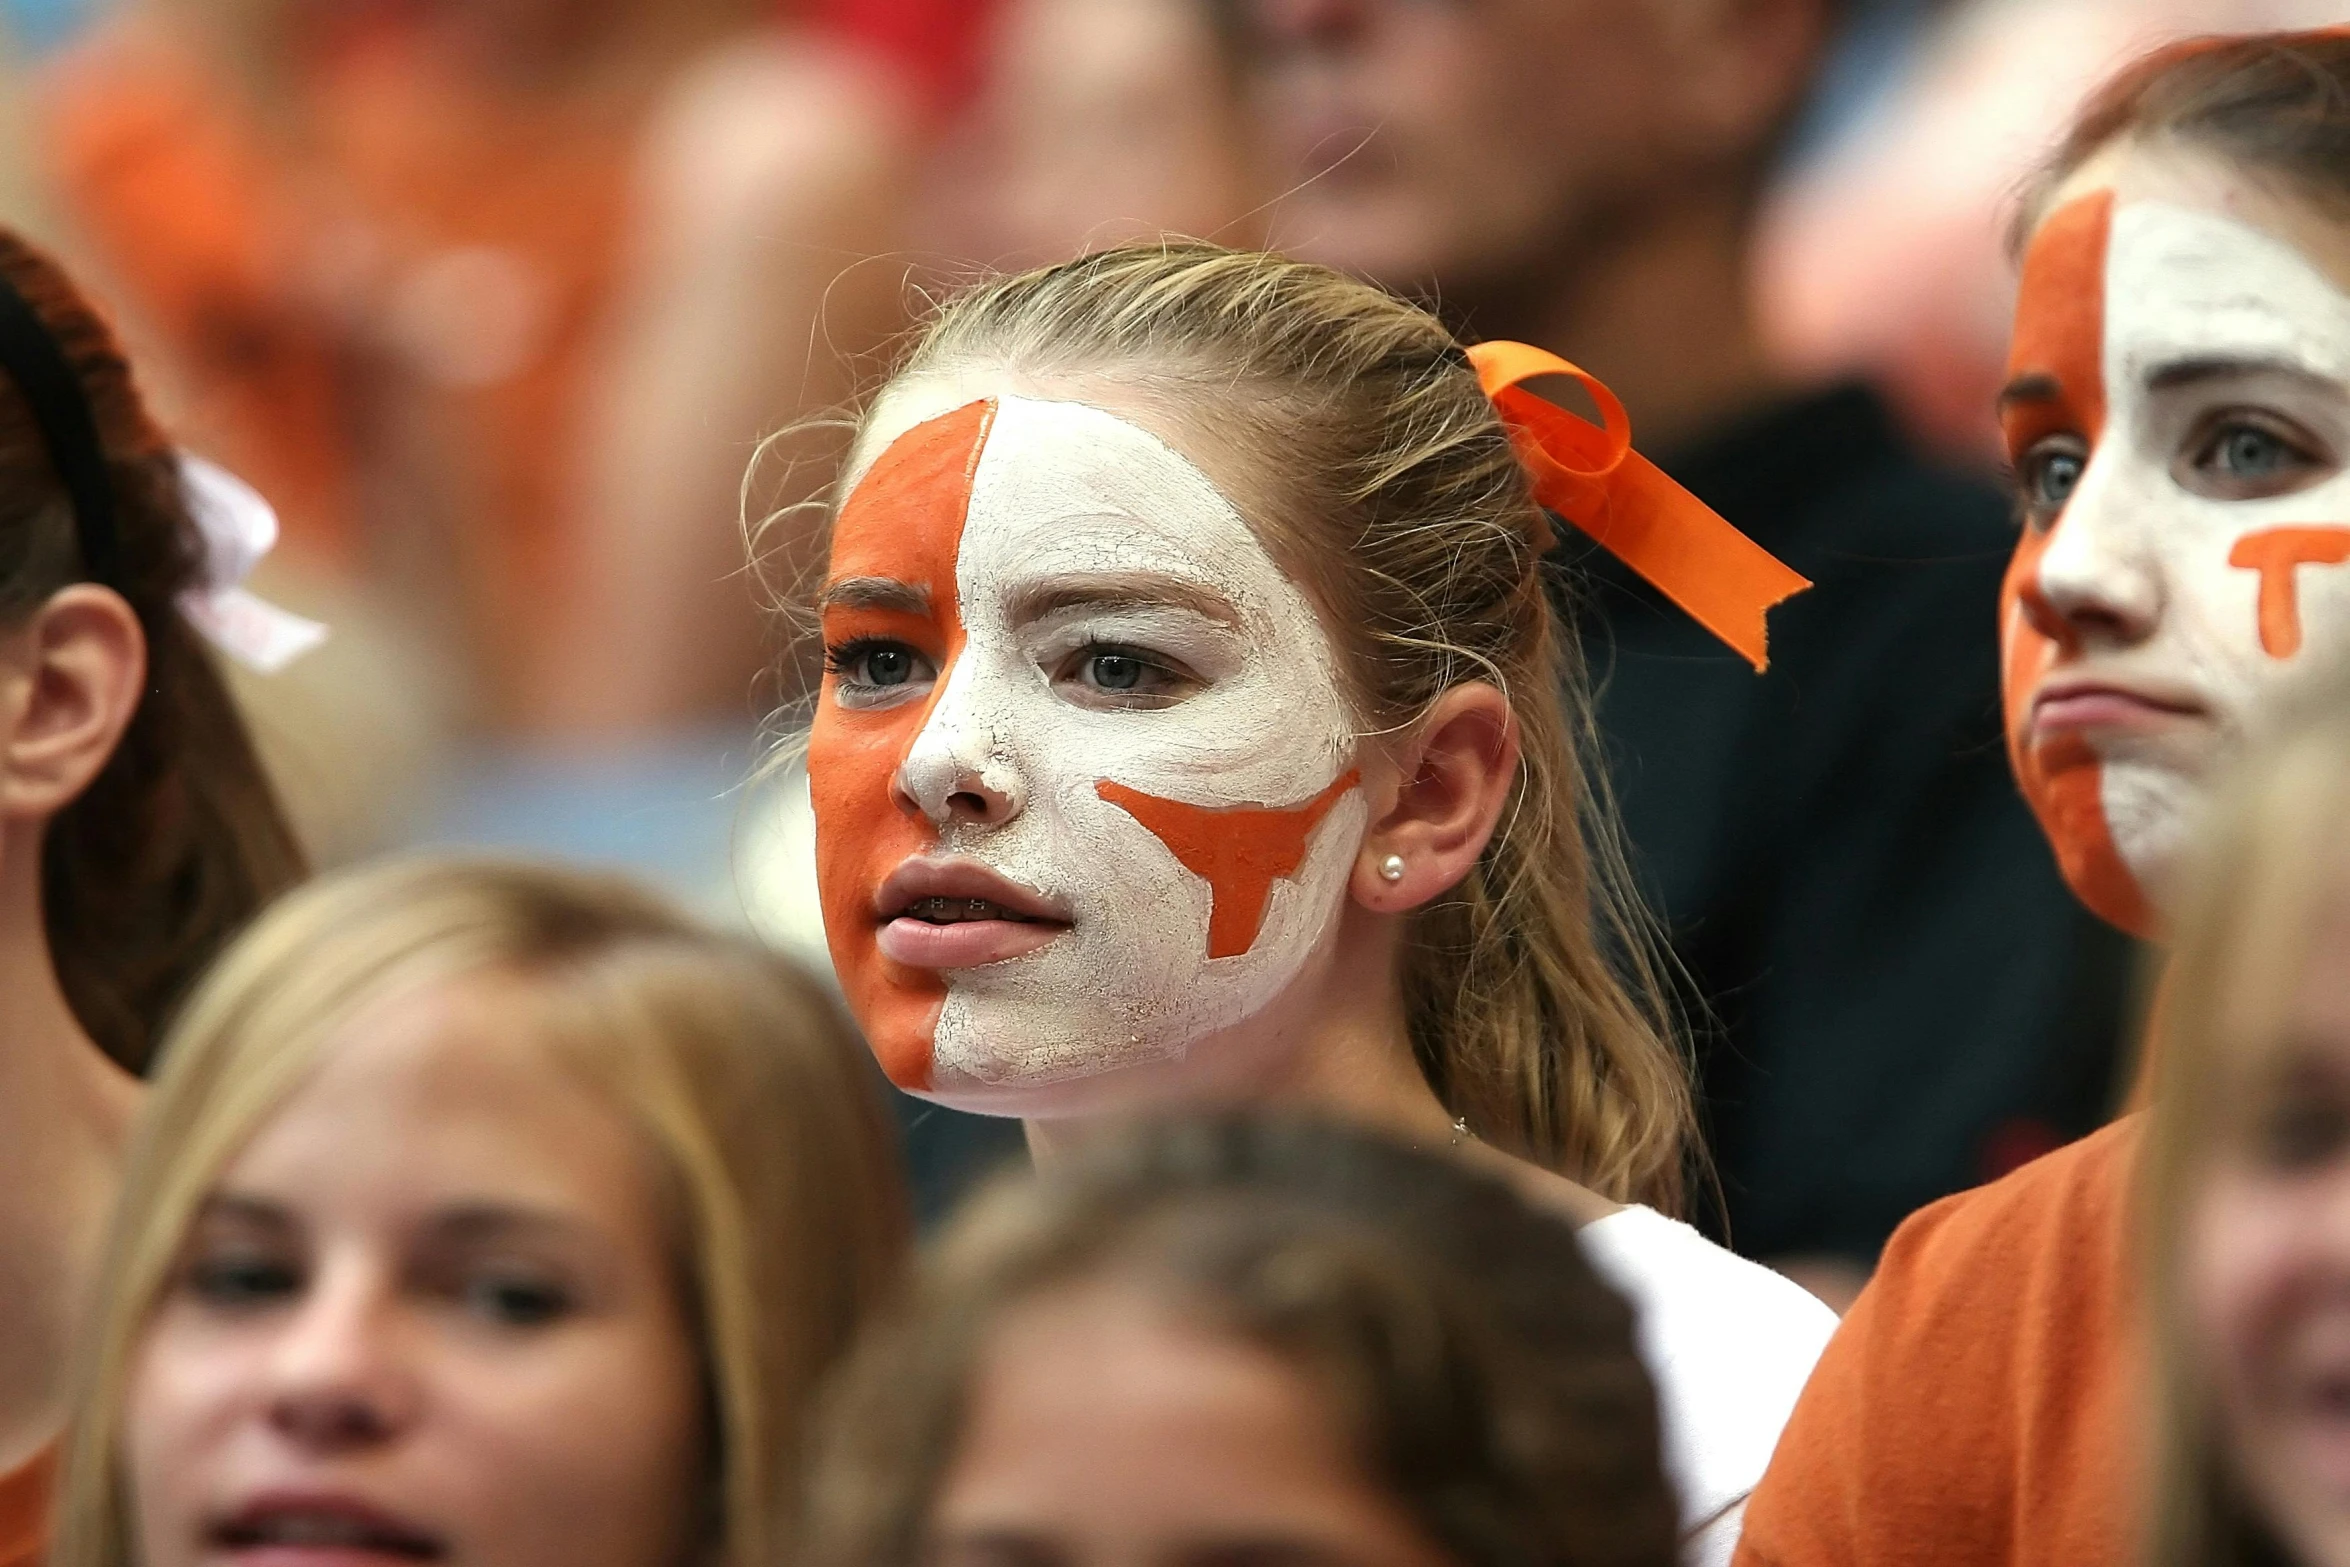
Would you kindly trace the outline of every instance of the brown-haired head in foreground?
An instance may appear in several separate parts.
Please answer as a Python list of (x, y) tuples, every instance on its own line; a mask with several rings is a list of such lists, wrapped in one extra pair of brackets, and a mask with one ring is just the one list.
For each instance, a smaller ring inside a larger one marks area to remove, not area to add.
[(2090, 97), (2055, 152), (2030, 183), (2018, 215), (2017, 248), (2042, 217), (2051, 194), (2096, 154), (2118, 141), (2180, 145), (2224, 158), (2245, 169), (2275, 177), (2296, 193), (2350, 221), (2350, 26), (2315, 30), (2193, 38), (2154, 52), (2125, 67)]
[(2226, 1461), (2213, 1403), (2212, 1352), (2192, 1329), (2183, 1287), (2187, 1223), (2196, 1193), (2228, 1151), (2258, 1136), (2259, 1107), (2303, 1095), (2291, 1082), (2298, 1042), (2289, 1026), (2294, 995), (2310, 962), (2317, 916), (2350, 885), (2350, 851), (2341, 829), (2350, 816), (2350, 669), (2308, 683), (2239, 760), (2210, 809), (2164, 976), (2157, 1025), (2155, 1102), (2143, 1174), (2143, 1237), (2149, 1284), (2157, 1419), (2150, 1562), (2157, 1567), (2264, 1567), (2287, 1560)]
[(53, 1564), (129, 1567), (138, 1557), (122, 1451), (124, 1399), (143, 1330), (178, 1261), (192, 1221), (223, 1170), (353, 1021), (401, 996), (480, 975), (519, 979), (530, 985), (539, 1038), (637, 1125), (676, 1212), (675, 1283), (697, 1341), (709, 1401), (714, 1507), (708, 1561), (719, 1567), (771, 1567), (789, 1545), (797, 1513), (802, 1436), (815, 1387), (897, 1279), (909, 1232), (894, 1135), (861, 1047), (821, 984), (749, 941), (715, 934), (620, 878), (518, 864), (430, 860), (388, 863), (326, 878), (282, 900), (230, 949), (175, 1022), (122, 1190), (97, 1299), (104, 1303), (79, 1369)]
[(997, 1330), (1027, 1304), (1070, 1286), (1130, 1283), (1203, 1328), (1269, 1350), (1307, 1376), (1372, 1483), (1462, 1567), (1666, 1567), (1676, 1559), (1677, 1514), (1661, 1465), (1654, 1391), (1634, 1345), (1632, 1312), (1593, 1273), (1570, 1227), (1492, 1176), (1359, 1130), (1311, 1120), (1231, 1114), (1145, 1126), (987, 1194), (951, 1229), (901, 1314), (863, 1344), (833, 1399), (812, 1472), (804, 1567), (918, 1567), (943, 1478), (956, 1457), (975, 1379)]
[(1576, 640), (1556, 612), (1540, 557), (1551, 535), (1510, 437), (1459, 341), (1429, 312), (1327, 267), (1201, 243), (1131, 244), (982, 284), (946, 302), (897, 371), (896, 381), (998, 368), (1061, 391), (1108, 386), (1145, 400), (1205, 446), (1230, 455), (1246, 486), (1233, 502), (1270, 555), (1318, 609), (1359, 734), (1370, 741), (1407, 730), (1453, 687), (1488, 681), (1510, 699), (1522, 760), (1499, 824), (1467, 878), (1409, 918), (1400, 978), (1411, 1045), (1433, 1091), (1482, 1138), (1616, 1199), (1680, 1213), (1695, 1142), (1689, 1077), (1655, 967), (1660, 947), (1624, 866)]
[[(0, 271), (60, 348), (95, 424), (112, 514), (113, 558), (101, 584), (121, 595), (136, 614), (146, 641), (147, 690), (110, 760), (86, 792), (49, 823), (43, 845), (42, 894), (47, 935), (65, 996), (90, 1037), (126, 1068), (144, 1070), (165, 1016), (238, 928), (304, 873), (302, 855), (212, 655), (176, 607), (203, 569), (203, 546), (184, 500), (178, 454), (146, 412), (119, 342), (57, 264), (13, 234), (0, 229)], [(23, 391), (0, 375), (0, 629), (14, 629), (63, 588), (93, 579), (78, 536), (76, 509)]]

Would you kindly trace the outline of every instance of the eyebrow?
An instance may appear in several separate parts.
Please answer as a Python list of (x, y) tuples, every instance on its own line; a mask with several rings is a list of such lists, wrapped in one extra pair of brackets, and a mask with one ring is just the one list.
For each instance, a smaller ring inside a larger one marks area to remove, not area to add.
[(199, 1204), (190, 1225), (216, 1222), (233, 1223), (273, 1229), (290, 1229), (295, 1225), (292, 1215), (283, 1205), (266, 1199), (232, 1193), (209, 1195)]
[(2147, 375), (2145, 384), (2150, 391), (2168, 391), (2218, 380), (2243, 378), (2258, 375), (2280, 375), (2314, 383), (2325, 383), (2328, 379), (2298, 362), (2276, 357), (2239, 357), (2219, 355), (2187, 358), (2158, 366)]
[(2062, 396), (2062, 385), (2055, 376), (2045, 373), (2031, 373), (2019, 377), (2012, 381), (1999, 393), (1997, 401), (1999, 407), (2003, 408), (2016, 403), (2038, 403), (2059, 401)]
[(1025, 587), (1014, 593), (1009, 611), (1014, 623), (1026, 623), (1071, 609), (1177, 608), (1230, 628), (1239, 626), (1239, 613), (1224, 595), (1203, 584), (1177, 576), (1147, 572), (1108, 572), (1061, 576)]
[(469, 1202), (434, 1211), (427, 1228), (438, 1239), (466, 1244), (498, 1241), (522, 1237), (572, 1237), (590, 1234), (589, 1227), (568, 1215), (546, 1210), (492, 1202)]
[(926, 588), (893, 578), (875, 577), (850, 577), (828, 584), (819, 597), (819, 609), (841, 608), (893, 610), (926, 615), (931, 610), (931, 596)]

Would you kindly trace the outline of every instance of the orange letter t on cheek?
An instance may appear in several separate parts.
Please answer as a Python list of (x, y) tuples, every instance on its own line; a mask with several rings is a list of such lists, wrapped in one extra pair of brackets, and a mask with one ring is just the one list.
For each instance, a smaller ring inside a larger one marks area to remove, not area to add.
[(2350, 526), (2308, 526), (2268, 529), (2247, 534), (2238, 540), (2229, 555), (2229, 565), (2259, 572), (2258, 625), (2263, 649), (2274, 659), (2292, 658), (2302, 647), (2303, 635), (2298, 606), (2296, 570), (2303, 565), (2335, 565), (2350, 561)]

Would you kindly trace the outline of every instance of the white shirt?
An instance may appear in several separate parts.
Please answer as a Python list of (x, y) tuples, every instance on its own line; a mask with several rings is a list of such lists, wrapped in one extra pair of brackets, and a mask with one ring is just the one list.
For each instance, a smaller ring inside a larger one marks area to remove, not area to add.
[(1577, 1232), (1590, 1262), (1636, 1308), (1638, 1341), (1658, 1395), (1665, 1466), (1680, 1499), (1686, 1567), (1727, 1567), (1740, 1532), (1746, 1499), (1759, 1480), (1810, 1370), (1838, 1323), (1835, 1314), (1802, 1287), (1705, 1239), (1697, 1230), (1636, 1205), (1584, 1226)]

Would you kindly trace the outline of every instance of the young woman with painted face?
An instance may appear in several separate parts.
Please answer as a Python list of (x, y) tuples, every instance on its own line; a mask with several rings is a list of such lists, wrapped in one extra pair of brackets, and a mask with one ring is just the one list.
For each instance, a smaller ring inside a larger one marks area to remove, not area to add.
[[(2133, 67), (2093, 100), (2025, 210), (2021, 295), (2002, 419), (2022, 492), (2022, 537), (2007, 581), (2002, 627), (2011, 757), (2070, 884), (2093, 909), (2134, 932), (2158, 936), (2215, 768), (2237, 751), (2265, 704), (2311, 660), (2350, 651), (2350, 29), (2183, 44)], [(2123, 1221), (2144, 1120), (2133, 1116), (1994, 1185), (1928, 1208), (1899, 1232), (1806, 1392), (1752, 1511), (1744, 1556), (1752, 1562), (2073, 1562), (2124, 1560), (2136, 1537), (2143, 1396), (2130, 1348), (2139, 1306)]]
[(213, 571), (191, 509), (182, 461), (146, 413), (118, 344), (69, 279), (47, 258), (0, 231), (0, 1006), (0, 1496), (0, 1565), (31, 1560), (46, 1534), (49, 1450), (64, 1415), (63, 1365), (117, 1183), (144, 1070), (165, 1014), (238, 926), (302, 873), (301, 857), (216, 666), (181, 608)]
[(1014, 1560), (1091, 1567), (1127, 1562), (1310, 1561), (1333, 1567), (1672, 1567), (1676, 1506), (1659, 1461), (1655, 1399), (1635, 1347), (1632, 1317), (1555, 1218), (1494, 1175), (1333, 1122), (1236, 1115), (1153, 1125), (987, 1195), (953, 1226), (899, 1317), (863, 1344), (829, 1411), (812, 1477), (806, 1567), (977, 1567)]
[[(1578, 1225), (1596, 1262), (1640, 1302), (1676, 1477), (1698, 1557), (1718, 1557), (1832, 1318), (1805, 1295), (1673, 1222), (1689, 1157), (1689, 1086), (1640, 958), (1645, 933), (1618, 888), (1603, 810), (1575, 762), (1584, 709), (1537, 565), (1548, 527), (1486, 380), (1510, 379), (1505, 362), (1472, 359), (1428, 314), (1322, 268), (1199, 245), (1114, 250), (987, 285), (949, 303), (866, 416), (836, 520), (821, 612), (829, 665), (808, 756), (827, 935), (848, 997), (886, 1071), (901, 1087), (964, 1108), (1021, 1117), (1046, 1161), (1108, 1117), (1183, 1103), (1287, 1102), (1346, 1114), (1503, 1171)], [(1747, 606), (1758, 655), (1763, 602), (1800, 581), (1730, 533), (1777, 584)], [(1517, 420), (1541, 418), (1527, 393), (1502, 391)]]
[(2146, 1153), (2147, 1245), (2158, 1441), (2150, 1560), (2159, 1567), (2290, 1561), (2321, 1567), (2350, 1565), (2350, 1494), (2342, 1475), (2343, 1388), (2350, 1372), (2350, 1040), (2350, 760), (2350, 682), (2312, 694), (2309, 715), (2256, 748), (2218, 804), (2180, 915), (2161, 1028), (2160, 1080)]
[(270, 912), (207, 979), (175, 1029), (123, 1192), (67, 1451), (55, 1567), (180, 1567), (225, 1561), (423, 1561), (515, 1567), (770, 1567), (788, 1547), (796, 1510), (799, 1434), (813, 1385), (896, 1274), (906, 1232), (889, 1129), (858, 1046), (815, 984), (757, 948), (708, 933), (621, 882), (533, 868), (423, 862), (370, 869), (316, 885)]

